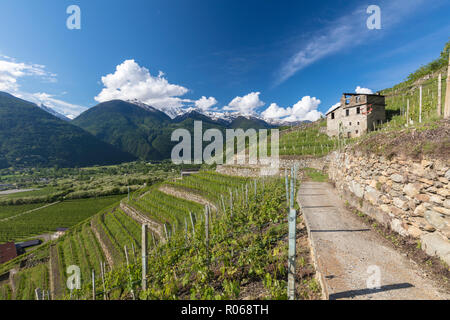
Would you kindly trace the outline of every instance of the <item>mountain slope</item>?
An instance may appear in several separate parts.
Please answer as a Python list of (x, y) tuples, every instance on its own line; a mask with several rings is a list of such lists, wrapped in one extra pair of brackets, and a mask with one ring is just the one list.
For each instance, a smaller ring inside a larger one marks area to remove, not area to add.
[(63, 115), (51, 108), (46, 106), (43, 104), (39, 105), (41, 106), (38, 105), (38, 107), (47, 112), (53, 115), (62, 120), (66, 121), (70, 121), (71, 120), (67, 117)]
[(84, 166), (99, 164), (111, 164), (134, 160), (133, 156), (99, 140), (82, 129), (57, 118), (47, 112), (42, 110), (32, 103), (15, 97), (9, 94), (0, 92), (0, 167), (15, 166), (59, 166), (63, 167)]
[(167, 148), (159, 141), (163, 136), (165, 141), (170, 141), (170, 133), (166, 130), (171, 120), (166, 114), (158, 110), (145, 108), (132, 103), (119, 100), (114, 100), (102, 103), (89, 109), (71, 122), (91, 133), (100, 139), (113, 145), (140, 158), (145, 159), (159, 160), (164, 158), (167, 153)]
[(194, 121), (202, 121), (203, 131), (212, 128), (220, 129), (224, 134), (226, 128), (241, 128), (245, 129), (252, 128), (258, 129), (272, 127), (262, 120), (254, 118), (236, 117), (231, 122), (220, 119), (212, 119), (204, 114), (194, 110), (178, 116), (172, 119), (164, 113), (147, 105), (119, 100), (115, 100), (102, 103), (86, 111), (71, 122), (88, 131), (100, 139), (113, 145), (142, 159), (153, 160), (170, 159), (172, 147), (179, 142), (171, 142), (171, 136), (173, 131), (180, 128), (186, 129), (193, 135)]

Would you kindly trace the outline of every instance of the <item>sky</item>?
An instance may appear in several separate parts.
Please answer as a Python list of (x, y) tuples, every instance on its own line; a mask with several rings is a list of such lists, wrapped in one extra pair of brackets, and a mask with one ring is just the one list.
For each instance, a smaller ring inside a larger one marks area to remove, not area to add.
[[(167, 112), (194, 107), (206, 111), (260, 115), (267, 119), (281, 119), (289, 121), (315, 120), (337, 103), (343, 92), (375, 92), (392, 86), (404, 80), (414, 70), (438, 57), (445, 43), (450, 40), (450, 0), (395, 0), (366, 2), (346, 0), (321, 1), (189, 0), (94, 0), (1, 0), (0, 5), (0, 90), (51, 108), (71, 118), (101, 102), (115, 99), (138, 100)], [(372, 4), (380, 9), (380, 28), (373, 28), (375, 11), (368, 9)], [(80, 9), (79, 21), (71, 8), (74, 4)]]

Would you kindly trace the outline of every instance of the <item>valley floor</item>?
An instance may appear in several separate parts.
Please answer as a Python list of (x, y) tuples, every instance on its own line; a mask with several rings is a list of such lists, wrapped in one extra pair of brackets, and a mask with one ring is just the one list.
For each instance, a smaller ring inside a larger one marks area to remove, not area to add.
[[(338, 299), (365, 299), (394, 300), (450, 299), (450, 293), (428, 278), (426, 274), (417, 264), (395, 249), (380, 234), (369, 228), (353, 213), (349, 211), (336, 193), (332, 185), (326, 182), (303, 182), (299, 190), (297, 199), (301, 207), (315, 255), (318, 271), (321, 275), (326, 294), (331, 300)], [(377, 272), (380, 277), (380, 289), (368, 289), (368, 284), (376, 284)]]

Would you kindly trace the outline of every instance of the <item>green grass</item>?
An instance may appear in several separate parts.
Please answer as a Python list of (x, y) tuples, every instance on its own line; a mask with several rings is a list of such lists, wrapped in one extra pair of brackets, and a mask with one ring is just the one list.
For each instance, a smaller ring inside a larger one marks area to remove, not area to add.
[(313, 181), (318, 182), (327, 182), (328, 180), (328, 175), (318, 170), (311, 168), (305, 168), (303, 170), (308, 178), (309, 178)]

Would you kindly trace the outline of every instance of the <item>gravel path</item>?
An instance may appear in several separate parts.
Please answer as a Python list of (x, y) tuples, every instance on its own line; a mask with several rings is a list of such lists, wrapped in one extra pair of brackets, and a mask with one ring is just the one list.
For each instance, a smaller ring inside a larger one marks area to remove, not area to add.
[[(312, 247), (315, 254), (316, 266), (322, 277), (325, 288), (325, 295), (332, 299), (378, 299), (382, 300), (443, 299), (450, 299), (450, 293), (444, 291), (433, 280), (429, 279), (417, 264), (391, 247), (387, 240), (374, 231), (370, 229), (353, 213), (346, 209), (343, 203), (330, 183), (312, 182), (303, 182), (298, 193), (298, 201), (301, 207), (308, 230)], [(368, 280), (373, 286), (377, 273), (379, 269), (380, 289), (368, 289)]]

